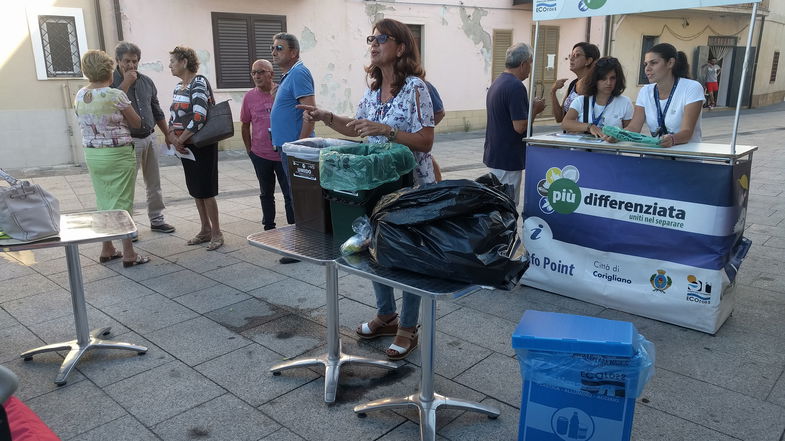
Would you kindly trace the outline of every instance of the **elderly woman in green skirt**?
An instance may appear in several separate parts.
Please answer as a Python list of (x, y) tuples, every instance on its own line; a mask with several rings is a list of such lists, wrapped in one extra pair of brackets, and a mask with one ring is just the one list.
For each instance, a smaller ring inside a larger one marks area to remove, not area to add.
[[(109, 210), (120, 209), (132, 214), (136, 173), (136, 159), (129, 127), (137, 128), (141, 126), (141, 120), (123, 90), (111, 88), (114, 65), (113, 59), (103, 51), (90, 50), (82, 57), (82, 71), (90, 82), (76, 93), (75, 107), (82, 133), (85, 158), (96, 196), (97, 210)], [(149, 262), (149, 257), (140, 255), (135, 252), (131, 239), (123, 239), (123, 252), (118, 251), (110, 240), (103, 243), (99, 261), (104, 263), (114, 259), (123, 258), (123, 267), (129, 267)]]

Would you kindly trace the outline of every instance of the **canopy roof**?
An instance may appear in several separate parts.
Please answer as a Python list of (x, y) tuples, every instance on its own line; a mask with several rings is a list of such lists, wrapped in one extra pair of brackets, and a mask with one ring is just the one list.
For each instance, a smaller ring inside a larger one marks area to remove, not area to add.
[(533, 17), (534, 21), (575, 18), (595, 16), (640, 13), (645, 12), (705, 7), (731, 5), (743, 3), (758, 3), (762, 0), (755, 0), (744, 2), (737, 0), (533, 0)]

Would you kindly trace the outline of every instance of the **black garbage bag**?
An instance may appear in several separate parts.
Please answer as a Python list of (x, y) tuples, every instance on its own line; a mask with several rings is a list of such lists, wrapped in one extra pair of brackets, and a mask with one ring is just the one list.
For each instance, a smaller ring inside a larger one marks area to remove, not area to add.
[(495, 176), (488, 174), (476, 180), (447, 180), (436, 184), (404, 189), (386, 195), (379, 201), (372, 212), (371, 221), (374, 229), (370, 247), (371, 256), (382, 266), (402, 269), (446, 279), (510, 289), (515, 286), (529, 264), (510, 257), (517, 241), (517, 214), (515, 204), (507, 193), (509, 186), (500, 183)]

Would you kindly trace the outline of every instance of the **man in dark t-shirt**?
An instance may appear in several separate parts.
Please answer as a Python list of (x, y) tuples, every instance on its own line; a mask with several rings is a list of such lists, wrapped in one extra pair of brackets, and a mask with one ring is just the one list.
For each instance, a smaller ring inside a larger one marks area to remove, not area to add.
[[(488, 91), (486, 100), (487, 120), (483, 162), (502, 183), (511, 185), (514, 189), (514, 203), (519, 204), (522, 180), (522, 172), (525, 168), (525, 144), (522, 139), (526, 136), (529, 103), (527, 92), (522, 82), (530, 75), (532, 58), (531, 50), (526, 44), (520, 43), (509, 47), (506, 52), (505, 70), (494, 81)], [(545, 102), (540, 98), (534, 98), (533, 109), (534, 118), (545, 109)]]

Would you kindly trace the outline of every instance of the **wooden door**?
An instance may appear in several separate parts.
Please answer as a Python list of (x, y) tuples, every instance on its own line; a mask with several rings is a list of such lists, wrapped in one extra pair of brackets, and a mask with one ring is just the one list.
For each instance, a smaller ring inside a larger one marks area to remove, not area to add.
[[(559, 26), (541, 26), (539, 38), (536, 50), (536, 71), (531, 73), (534, 77), (533, 90), (529, 90), (530, 99), (534, 97), (539, 97), (544, 98), (547, 105), (540, 117), (552, 117), (553, 114), (547, 94), (550, 88), (557, 78), (559, 31)], [(532, 45), (535, 40), (535, 26), (532, 26)]]

